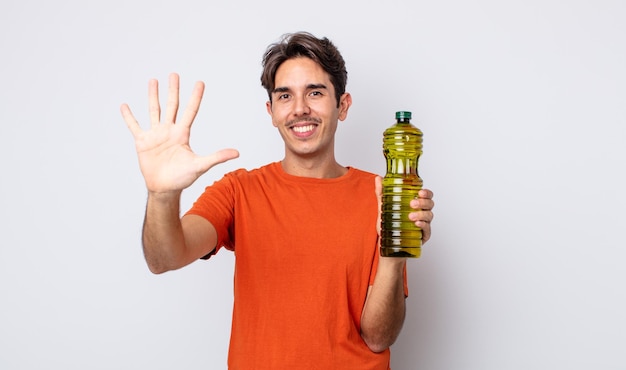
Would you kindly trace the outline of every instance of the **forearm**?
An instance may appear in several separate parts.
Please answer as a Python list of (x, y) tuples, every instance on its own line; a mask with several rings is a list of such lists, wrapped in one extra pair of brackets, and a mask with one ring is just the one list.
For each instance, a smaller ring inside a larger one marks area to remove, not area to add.
[(374, 283), (368, 295), (364, 308), (361, 321), (361, 336), (372, 351), (377, 352), (383, 351), (394, 343), (400, 332), (404, 321), (405, 315), (404, 271), (406, 259), (392, 257), (386, 258), (381, 256)]
[(149, 268), (154, 273), (159, 273), (178, 268), (184, 255), (185, 247), (185, 240), (180, 219), (180, 192), (176, 193), (164, 194), (149, 193), (148, 197), (144, 222), (142, 239), (144, 255)]

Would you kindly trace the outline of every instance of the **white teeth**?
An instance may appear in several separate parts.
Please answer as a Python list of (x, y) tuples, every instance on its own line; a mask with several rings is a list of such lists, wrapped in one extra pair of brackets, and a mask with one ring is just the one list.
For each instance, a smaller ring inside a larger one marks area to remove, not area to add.
[(299, 133), (303, 133), (305, 132), (312, 131), (314, 127), (314, 125), (309, 125), (305, 126), (297, 126), (293, 127), (293, 130)]

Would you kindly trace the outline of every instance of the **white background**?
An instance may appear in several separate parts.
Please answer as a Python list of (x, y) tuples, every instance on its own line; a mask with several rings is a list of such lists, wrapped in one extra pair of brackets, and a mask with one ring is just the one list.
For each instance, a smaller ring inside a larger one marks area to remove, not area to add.
[(419, 260), (410, 260), (408, 318), (398, 342), (392, 347), (393, 370), (626, 369), (626, 288), (624, 228), (626, 203), (626, 3), (620, 0), (432, 1), (189, 1), (83, 1), (3, 0), (0, 11), (0, 369), (225, 369), (232, 302), (233, 254), (224, 251), (210, 261), (199, 261), (181, 270), (154, 277), (146, 268), (139, 243), (146, 194), (130, 135), (119, 113), (120, 103), (128, 102), (141, 122), (147, 123), (147, 81), (154, 77), (165, 82), (170, 71), (180, 72), (184, 102), (196, 79), (208, 84), (203, 106), (192, 131), (192, 147), (202, 155), (230, 146), (240, 150), (241, 158), (213, 169), (183, 194), (183, 209), (187, 209), (204, 187), (236, 167), (253, 168), (282, 158), (282, 142), (265, 111), (266, 95), (259, 82), (261, 55), (283, 33), (304, 30), (332, 39), (346, 58), (354, 104), (338, 131), (337, 150), (339, 162), (382, 174), (381, 132), (392, 123), (395, 110), (411, 110), (425, 137), (419, 172), (436, 197), (434, 234)]

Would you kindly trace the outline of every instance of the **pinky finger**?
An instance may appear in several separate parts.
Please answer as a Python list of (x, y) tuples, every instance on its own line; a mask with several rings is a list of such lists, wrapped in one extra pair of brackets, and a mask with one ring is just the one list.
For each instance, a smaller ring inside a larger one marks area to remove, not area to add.
[(142, 130), (139, 124), (132, 113), (129, 106), (123, 103), (120, 109), (122, 116), (126, 123), (133, 136), (136, 137), (142, 132)]
[(431, 234), (431, 226), (429, 222), (423, 221), (417, 221), (415, 222), (416, 226), (420, 227), (422, 231), (422, 241), (423, 243), (427, 242), (430, 238)]

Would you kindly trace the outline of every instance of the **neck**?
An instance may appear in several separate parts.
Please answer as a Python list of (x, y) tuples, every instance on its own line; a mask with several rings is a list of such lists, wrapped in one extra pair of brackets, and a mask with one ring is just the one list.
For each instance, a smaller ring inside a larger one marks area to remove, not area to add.
[(309, 158), (286, 156), (281, 162), (283, 170), (287, 173), (294, 176), (316, 178), (334, 178), (342, 176), (347, 172), (347, 168), (344, 167), (337, 163), (334, 157), (322, 159), (317, 157), (315, 158)]

